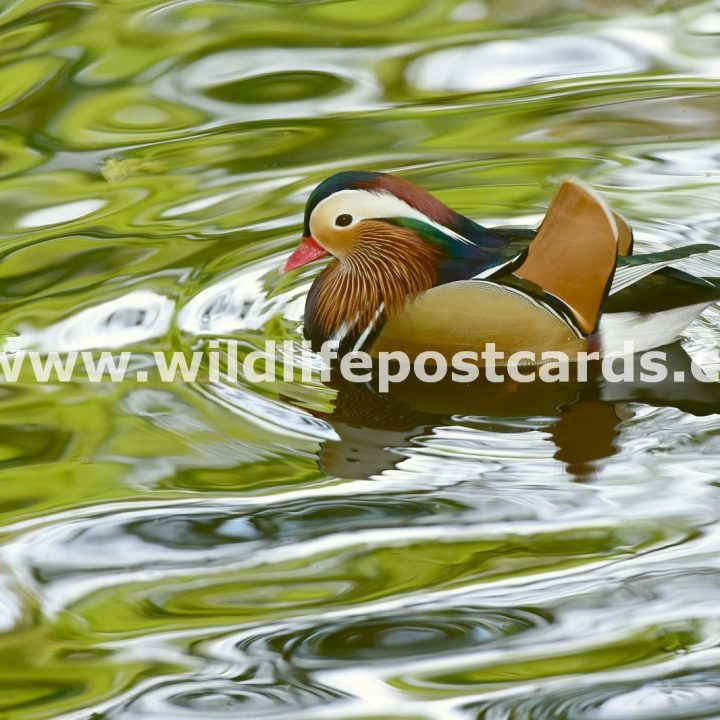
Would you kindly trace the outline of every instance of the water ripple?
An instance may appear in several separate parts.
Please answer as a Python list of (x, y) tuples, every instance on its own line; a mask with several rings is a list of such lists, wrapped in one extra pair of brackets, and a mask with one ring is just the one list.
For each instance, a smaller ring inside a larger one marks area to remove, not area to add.
[[(1, 387), (0, 716), (47, 719), (229, 717), (356, 720), (360, 718), (657, 720), (717, 716), (720, 567), (718, 560), (719, 391), (712, 384), (619, 387), (600, 382), (498, 392), (491, 387), (426, 389), (410, 383), (385, 394), (319, 377), (320, 362), (296, 357), (291, 381), (210, 380), (206, 363), (196, 383), (6, 383)], [(0, 9), (0, 183), (3, 350), (136, 350), (137, 367), (147, 368), (152, 352), (205, 350), (215, 340), (236, 340), (242, 354), (277, 340), (276, 367), (286, 359), (285, 340), (298, 349), (304, 297), (316, 270), (282, 276), (278, 268), (301, 234), (303, 206), (311, 188), (333, 172), (360, 167), (399, 172), (482, 223), (533, 224), (541, 218), (558, 176), (578, 174), (632, 221), (641, 251), (719, 239), (718, 3), (692, 0), (546, 0), (530, 3), (489, 0), (216, 3), (203, 0), (59, 3), (19, 0)], [(673, 363), (687, 369), (690, 356), (712, 376), (718, 371), (718, 311), (711, 308), (668, 350)], [(720, 275), (718, 262), (689, 262), (693, 272)]]

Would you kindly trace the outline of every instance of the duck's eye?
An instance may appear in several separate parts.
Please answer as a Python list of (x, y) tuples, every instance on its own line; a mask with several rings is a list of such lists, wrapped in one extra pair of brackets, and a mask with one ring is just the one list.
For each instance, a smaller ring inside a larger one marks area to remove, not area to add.
[(335, 222), (336, 226), (341, 227), (347, 227), (352, 223), (353, 219), (351, 215), (347, 214), (341, 214), (336, 218)]

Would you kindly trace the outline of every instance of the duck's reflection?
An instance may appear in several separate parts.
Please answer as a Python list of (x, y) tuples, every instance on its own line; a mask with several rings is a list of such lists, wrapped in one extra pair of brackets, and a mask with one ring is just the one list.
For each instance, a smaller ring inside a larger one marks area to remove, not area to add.
[[(483, 417), (499, 431), (516, 431), (518, 418), (528, 430), (537, 429), (549, 434), (556, 447), (554, 457), (563, 462), (576, 479), (586, 479), (592, 475), (599, 461), (616, 453), (620, 424), (628, 402), (674, 407), (697, 416), (720, 413), (720, 383), (702, 382), (693, 377), (690, 357), (677, 342), (664, 348), (669, 379), (659, 382), (628, 381), (611, 382), (604, 378), (599, 365), (590, 368), (587, 381), (518, 383), (508, 380), (501, 383), (482, 381), (464, 384), (449, 381), (430, 384), (413, 379), (391, 386), (389, 393), (381, 394), (370, 386), (346, 381), (336, 371), (330, 384), (337, 390), (335, 412), (321, 416), (332, 425), (340, 439), (325, 441), (318, 457), (323, 471), (336, 477), (367, 478), (394, 467), (406, 457), (400, 450), (411, 444), (414, 438), (430, 434), (434, 428), (456, 423), (457, 416)], [(635, 379), (640, 377), (639, 359), (633, 359)], [(673, 379), (681, 372), (685, 376), (683, 382)]]

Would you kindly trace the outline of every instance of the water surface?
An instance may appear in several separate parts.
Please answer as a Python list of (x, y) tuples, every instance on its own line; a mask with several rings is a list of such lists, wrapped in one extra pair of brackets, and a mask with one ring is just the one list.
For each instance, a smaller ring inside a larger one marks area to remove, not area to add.
[[(331, 173), (352, 167), (399, 172), (482, 223), (533, 223), (541, 217), (559, 176), (575, 174), (603, 193), (635, 225), (640, 251), (720, 239), (720, 6), (717, 2), (613, 0), (394, 0), (207, 2), (18, 0), (0, 9), (0, 317), (4, 349), (134, 351), (134, 370), (147, 370), (149, 381), (36, 383), (29, 377), (1, 387), (0, 716), (11, 719), (200, 718), (503, 720), (632, 720), (720, 717), (720, 496), (720, 404), (717, 386), (612, 388), (601, 382), (525, 388), (399, 388), (387, 397), (335, 381), (260, 384), (212, 381), (205, 367), (195, 383), (162, 384), (152, 370), (152, 352), (204, 349), (212, 339), (237, 339), (244, 354), (268, 339), (297, 341), (303, 298), (315, 270), (281, 278), (278, 266), (299, 238), (303, 205), (312, 187)], [(711, 374), (718, 371), (718, 309), (709, 309), (671, 352), (675, 368), (693, 358)], [(720, 275), (720, 266), (690, 265)]]

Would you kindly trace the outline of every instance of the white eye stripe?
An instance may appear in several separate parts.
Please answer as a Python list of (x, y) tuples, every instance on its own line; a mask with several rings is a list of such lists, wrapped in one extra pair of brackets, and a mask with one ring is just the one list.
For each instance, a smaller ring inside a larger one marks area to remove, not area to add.
[(314, 219), (329, 216), (333, 225), (337, 217), (344, 214), (352, 216), (352, 222), (347, 227), (351, 227), (363, 220), (400, 217), (419, 220), (449, 236), (465, 244), (472, 244), (467, 238), (435, 221), (386, 190), (377, 192), (362, 190), (341, 190), (322, 200), (314, 209), (310, 217), (310, 225), (312, 229)]

